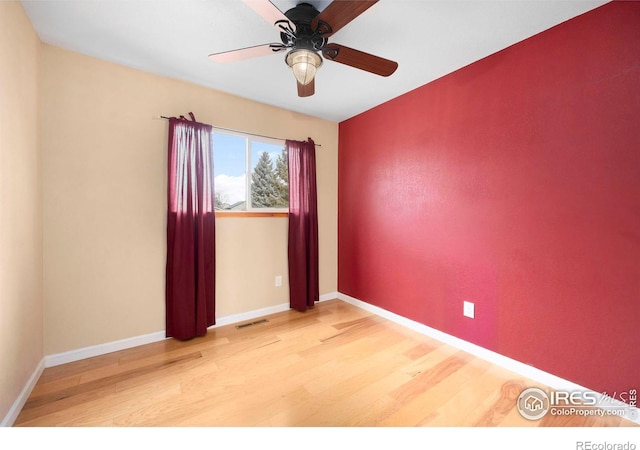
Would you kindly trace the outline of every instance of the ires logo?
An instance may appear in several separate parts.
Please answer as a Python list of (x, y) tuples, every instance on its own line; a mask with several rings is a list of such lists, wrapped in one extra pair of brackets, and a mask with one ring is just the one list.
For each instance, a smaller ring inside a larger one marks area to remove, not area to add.
[[(634, 402), (630, 405), (615, 403), (605, 394), (600, 394), (590, 391), (576, 391), (572, 392), (562, 391), (554, 391), (546, 392), (538, 388), (526, 388), (517, 399), (517, 408), (522, 417), (529, 420), (538, 420), (549, 414), (557, 416), (575, 415), (584, 416), (605, 416), (609, 415), (622, 416), (628, 415), (632, 420), (638, 412), (632, 408)], [(629, 391), (631, 397), (635, 400), (636, 389)]]
[(550, 408), (550, 400), (548, 394), (542, 390), (537, 388), (529, 388), (524, 390), (523, 390), (517, 400), (517, 408), (522, 417), (529, 420), (538, 420), (546, 415)]

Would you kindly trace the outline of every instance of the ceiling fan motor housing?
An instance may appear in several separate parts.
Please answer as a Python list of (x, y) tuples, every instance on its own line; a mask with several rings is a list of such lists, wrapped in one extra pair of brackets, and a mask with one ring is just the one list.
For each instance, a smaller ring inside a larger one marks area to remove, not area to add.
[(313, 5), (306, 3), (300, 3), (295, 7), (288, 10), (284, 14), (295, 27), (295, 31), (289, 30), (281, 32), (281, 39), (284, 45), (295, 50), (304, 49), (315, 51), (321, 50), (327, 44), (327, 38), (322, 36), (331, 28), (325, 23), (320, 24), (314, 29), (312, 26), (313, 21), (320, 13)]

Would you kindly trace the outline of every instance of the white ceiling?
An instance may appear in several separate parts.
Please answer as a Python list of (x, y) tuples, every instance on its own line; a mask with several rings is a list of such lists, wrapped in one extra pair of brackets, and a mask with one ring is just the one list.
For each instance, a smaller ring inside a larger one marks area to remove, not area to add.
[[(287, 109), (338, 122), (344, 120), (551, 27), (603, 4), (608, 1), (560, 0), (381, 0), (331, 37), (329, 41), (397, 61), (400, 67), (394, 74), (385, 78), (327, 60), (317, 73), (315, 96), (298, 98), (295, 80), (281, 53), (233, 63), (213, 63), (208, 54), (279, 41), (279, 32), (240, 0), (22, 0), (24, 8), (43, 42), (153, 73), (180, 79)], [(271, 0), (283, 12), (300, 2), (294, 0)], [(309, 0), (319, 11), (329, 4), (330, 0)]]

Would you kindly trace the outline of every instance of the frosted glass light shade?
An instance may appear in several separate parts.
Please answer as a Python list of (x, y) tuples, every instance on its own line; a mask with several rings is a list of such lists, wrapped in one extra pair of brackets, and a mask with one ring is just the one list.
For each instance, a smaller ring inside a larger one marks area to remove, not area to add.
[(304, 49), (300, 50), (295, 50), (288, 53), (286, 57), (286, 62), (289, 67), (291, 67), (295, 77), (300, 84), (305, 85), (309, 84), (314, 78), (317, 70), (322, 64), (322, 59), (316, 52)]

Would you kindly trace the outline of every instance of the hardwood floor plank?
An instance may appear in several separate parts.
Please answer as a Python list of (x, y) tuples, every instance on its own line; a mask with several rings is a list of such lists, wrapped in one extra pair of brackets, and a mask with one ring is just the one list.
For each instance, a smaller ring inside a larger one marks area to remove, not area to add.
[[(436, 417), (439, 406), (450, 400), (453, 394), (473, 383), (480, 376), (490, 368), (489, 363), (473, 358), (467, 360), (463, 359), (451, 365), (449, 358), (456, 358), (455, 354), (433, 366), (447, 366), (451, 373), (447, 377), (442, 377), (442, 369), (435, 370), (431, 380), (426, 379), (410, 387), (413, 389), (412, 395), (406, 395), (406, 392), (402, 392), (402, 396), (397, 396), (397, 390), (389, 394), (395, 397), (400, 406), (396, 411), (388, 415), (384, 420), (376, 425), (381, 426), (418, 426)], [(424, 374), (431, 373), (427, 370)], [(420, 373), (418, 377), (424, 375)], [(451, 369), (457, 366), (455, 370)]]
[(77, 386), (80, 382), (81, 375), (79, 374), (51, 380), (47, 382), (39, 382), (34, 388), (31, 393), (30, 398), (36, 398), (47, 394), (56, 392), (75, 386)]
[(291, 424), (288, 426), (332, 426), (336, 423), (344, 424), (358, 418), (368, 407), (376, 402), (390, 386), (395, 386), (399, 383), (408, 381), (410, 377), (397, 370), (405, 361), (401, 355), (394, 355), (380, 360), (369, 368), (346, 379), (334, 386), (329, 387), (320, 394), (324, 400), (310, 408), (306, 406), (306, 417), (302, 420)]
[(489, 366), (486, 371), (476, 377), (470, 382), (463, 385), (455, 391), (450, 393), (448, 400), (442, 399), (435, 411), (436, 415), (432, 419), (423, 421), (420, 425), (433, 426), (472, 426), (487, 412), (490, 405), (496, 402), (499, 397), (500, 390), (503, 383), (512, 379), (513, 374), (499, 367)]
[(497, 426), (501, 424), (504, 419), (511, 411), (515, 409), (516, 402), (522, 391), (528, 387), (522, 380), (509, 380), (502, 385), (499, 398), (495, 401), (481, 418), (474, 423), (474, 426)]
[(392, 397), (401, 402), (407, 402), (418, 394), (428, 390), (453, 374), (474, 358), (470, 355), (463, 352), (456, 352), (456, 353), (423, 371), (416, 373), (412, 380), (390, 393)]
[[(385, 422), (387, 419), (401, 408), (402, 404), (385, 393), (372, 403), (368, 405), (366, 409), (362, 411), (360, 416), (355, 416), (346, 421), (342, 426), (363, 427), (376, 427)], [(400, 374), (394, 374), (396, 378)], [(400, 378), (400, 382), (402, 382), (402, 378)], [(391, 382), (395, 381), (393, 378)]]
[(421, 343), (412, 347), (412, 348), (408, 350), (405, 354), (408, 358), (412, 360), (416, 360), (425, 356), (437, 349), (440, 345), (434, 342), (430, 342), (428, 343)]

